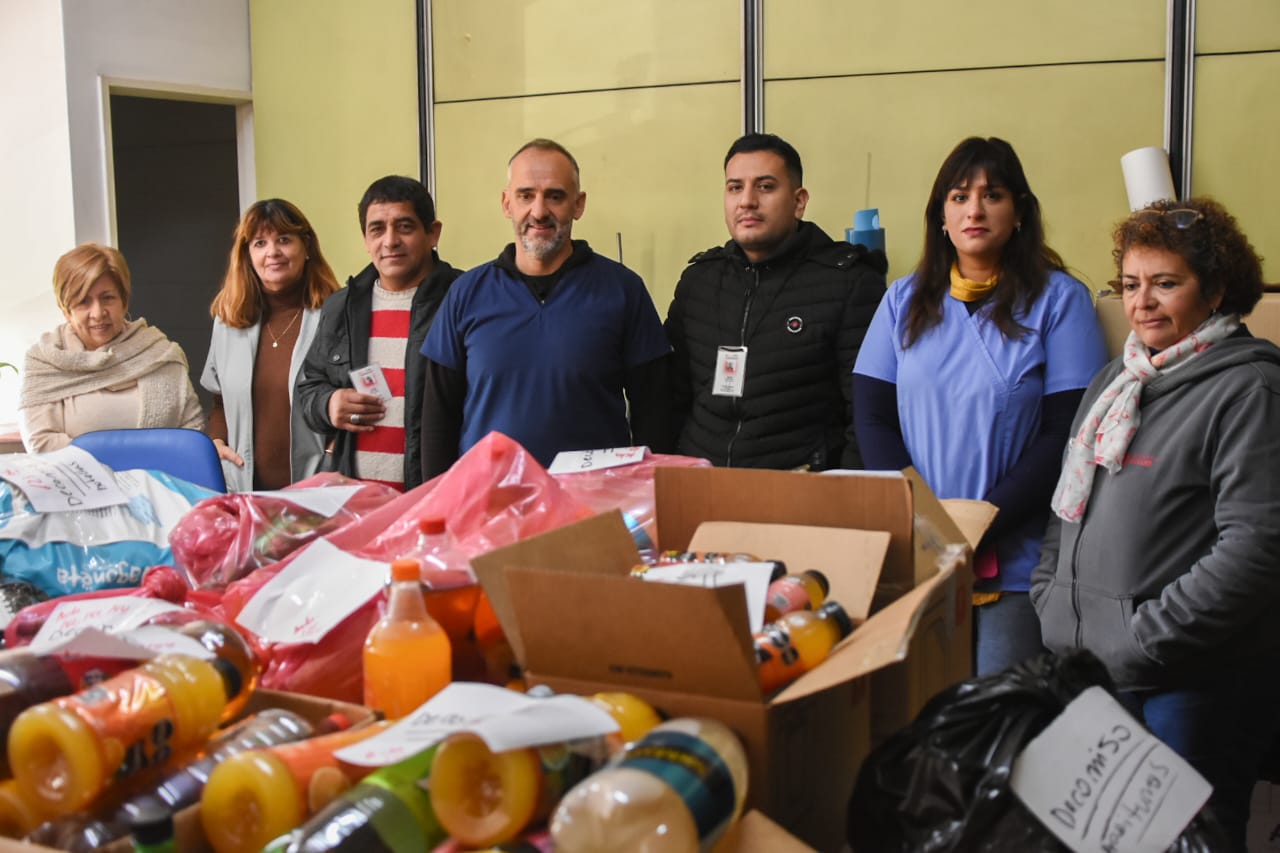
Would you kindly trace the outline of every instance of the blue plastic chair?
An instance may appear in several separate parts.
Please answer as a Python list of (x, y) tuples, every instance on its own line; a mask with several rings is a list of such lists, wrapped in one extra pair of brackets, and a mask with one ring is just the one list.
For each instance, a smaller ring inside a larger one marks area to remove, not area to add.
[(226, 493), (226, 483), (215, 445), (207, 435), (199, 431), (182, 428), (146, 428), (142, 429), (119, 429), (92, 431), (73, 438), (71, 444), (87, 451), (100, 462), (115, 470), (141, 468), (161, 471), (217, 492)]

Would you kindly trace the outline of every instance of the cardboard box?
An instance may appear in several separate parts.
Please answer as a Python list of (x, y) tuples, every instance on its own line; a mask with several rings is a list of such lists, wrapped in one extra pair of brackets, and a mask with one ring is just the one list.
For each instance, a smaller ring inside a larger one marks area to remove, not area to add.
[[(1124, 314), (1122, 299), (1119, 295), (1108, 291), (1108, 295), (1099, 295), (1095, 308), (1103, 331), (1109, 357), (1119, 357), (1130, 330), (1130, 326)], [(1280, 345), (1280, 293), (1269, 292), (1264, 294), (1252, 312), (1244, 318), (1244, 322), (1254, 336), (1269, 340)]]
[[(268, 708), (278, 708), (294, 711), (312, 723), (317, 723), (334, 713), (344, 713), (355, 727), (366, 725), (378, 718), (377, 712), (362, 706), (321, 698), (265, 689), (260, 689), (254, 693), (244, 711), (243, 716)], [(175, 815), (175, 836), (178, 850), (184, 853), (213, 853), (205, 837), (199, 819), (199, 806), (192, 806)], [(0, 838), (0, 853), (33, 853), (37, 851), (56, 853), (52, 848), (11, 839)], [(125, 837), (102, 848), (103, 853), (131, 853), (134, 849), (131, 838)]]
[[(923, 484), (898, 474), (837, 476), (777, 471), (659, 468), (655, 477), (658, 543), (663, 549), (743, 550), (786, 561), (792, 571), (818, 567), (831, 579), (831, 597), (864, 622), (819, 666), (767, 700), (759, 690), (744, 597), (741, 587), (711, 589), (653, 583), (628, 576), (640, 558), (619, 514), (605, 514), (496, 551), (472, 561), (530, 681), (575, 694), (621, 689), (637, 694), (671, 716), (710, 716), (728, 724), (745, 743), (749, 767), (748, 803), (818, 850), (843, 848), (845, 812), (858, 768), (870, 747), (872, 714), (879, 697), (867, 675), (904, 659), (924, 617), (956, 625), (956, 571), (968, 572), (968, 548), (953, 522), (930, 496), (918, 508), (912, 494)], [(948, 659), (920, 661), (928, 675), (907, 668), (907, 683), (942, 683), (957, 666)], [(886, 718), (899, 716), (916, 695), (909, 691), (889, 698)], [(923, 536), (915, 535), (917, 511), (923, 512)], [(872, 614), (874, 600), (884, 605)]]

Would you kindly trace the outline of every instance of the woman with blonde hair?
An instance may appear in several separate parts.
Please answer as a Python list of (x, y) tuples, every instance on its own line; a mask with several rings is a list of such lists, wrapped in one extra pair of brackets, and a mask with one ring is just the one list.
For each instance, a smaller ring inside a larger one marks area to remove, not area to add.
[(316, 330), (321, 303), (340, 287), (320, 248), (316, 234), (302, 212), (287, 200), (271, 199), (256, 202), (245, 213), (236, 230), (223, 285), (210, 306), (214, 322), (210, 350), (200, 384), (214, 394), (209, 433), (217, 445), (230, 491), (280, 488), (315, 473), (324, 452), (322, 437), (308, 429), (292, 403), (294, 381)]
[(181, 347), (142, 319), (128, 320), (131, 280), (128, 266), (118, 249), (87, 242), (60, 257), (54, 267), (53, 290), (66, 322), (41, 337), (26, 353), (20, 401), (20, 428), (25, 448), (32, 453), (61, 449), (82, 433), (103, 429), (167, 427), (204, 428), (204, 414), (188, 376), (188, 364)]

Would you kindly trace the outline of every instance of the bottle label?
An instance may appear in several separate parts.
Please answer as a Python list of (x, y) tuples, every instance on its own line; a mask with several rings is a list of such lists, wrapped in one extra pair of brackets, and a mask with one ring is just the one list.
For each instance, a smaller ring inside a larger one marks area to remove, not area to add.
[(705, 841), (716, 837), (732, 819), (735, 812), (736, 796), (732, 775), (720, 754), (702, 739), (677, 731), (655, 731), (649, 733), (626, 754), (619, 766), (641, 770), (655, 775), (678, 793), (686, 804), (695, 821), (700, 839)]
[(134, 669), (79, 693), (56, 701), (76, 714), (91, 726), (104, 746), (108, 760), (119, 760), (115, 773), (117, 779), (122, 779), (147, 768), (163, 764), (173, 753), (172, 741), (175, 731), (173, 706), (164, 686), (144, 670)]

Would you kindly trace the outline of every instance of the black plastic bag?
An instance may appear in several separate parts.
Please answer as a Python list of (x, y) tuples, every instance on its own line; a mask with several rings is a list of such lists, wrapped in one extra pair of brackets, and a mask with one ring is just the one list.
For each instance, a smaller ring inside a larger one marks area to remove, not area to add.
[[(1080, 692), (1095, 685), (1114, 690), (1103, 664), (1087, 651), (1061, 657), (1046, 655), (994, 676), (972, 679), (938, 694), (922, 710), (914, 722), (872, 752), (862, 766), (848, 810), (847, 839), (855, 853), (994, 853), (1001, 850), (1023, 853), (1068, 853), (1068, 849), (1026, 809), (1009, 788), (1015, 758)], [(1168, 853), (1214, 853), (1231, 848), (1224, 833), (1205, 807), (1170, 848)]]

